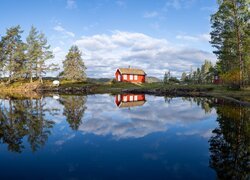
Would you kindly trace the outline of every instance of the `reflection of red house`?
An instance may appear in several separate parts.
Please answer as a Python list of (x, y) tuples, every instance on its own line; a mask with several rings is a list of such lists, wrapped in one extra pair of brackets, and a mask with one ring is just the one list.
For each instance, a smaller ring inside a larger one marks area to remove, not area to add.
[(129, 68), (120, 68), (116, 70), (115, 76), (117, 81), (122, 82), (130, 82), (139, 83), (143, 83), (145, 82), (145, 78), (146, 74), (143, 70), (139, 69)]
[(131, 107), (140, 106), (145, 105), (143, 104), (147, 101), (145, 99), (145, 95), (143, 94), (120, 94), (122, 95), (118, 94), (120, 95), (116, 95), (115, 100), (116, 105), (121, 108), (126, 107)]

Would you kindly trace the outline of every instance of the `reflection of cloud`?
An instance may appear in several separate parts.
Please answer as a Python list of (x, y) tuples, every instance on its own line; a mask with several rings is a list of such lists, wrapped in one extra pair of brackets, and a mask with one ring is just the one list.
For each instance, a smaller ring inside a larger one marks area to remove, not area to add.
[(75, 136), (75, 134), (67, 134), (66, 137), (63, 138), (63, 140), (58, 140), (54, 143), (59, 146), (62, 145), (67, 141), (74, 138)]
[[(146, 99), (148, 103), (142, 107), (138, 107), (129, 109), (122, 109), (116, 108), (113, 97), (108, 97), (108, 95), (97, 95), (95, 96), (90, 96), (87, 105), (88, 109), (85, 113), (85, 116), (82, 124), (78, 129), (84, 133), (91, 133), (104, 136), (111, 135), (115, 138), (119, 139), (128, 138), (139, 138), (155, 132), (163, 132), (172, 126), (186, 126), (195, 122), (200, 122), (206, 119), (212, 115), (205, 114), (203, 110), (196, 105), (192, 105), (186, 101), (182, 101), (181, 98), (174, 98), (171, 104), (165, 104), (163, 97), (154, 97), (150, 96)], [(211, 113), (215, 113), (214, 111)]]
[(192, 130), (184, 132), (180, 132), (176, 133), (177, 135), (181, 136), (185, 135), (183, 136), (189, 136), (198, 135), (204, 138), (209, 139), (212, 135), (212, 133), (213, 129), (203, 130), (197, 129), (199, 130)]

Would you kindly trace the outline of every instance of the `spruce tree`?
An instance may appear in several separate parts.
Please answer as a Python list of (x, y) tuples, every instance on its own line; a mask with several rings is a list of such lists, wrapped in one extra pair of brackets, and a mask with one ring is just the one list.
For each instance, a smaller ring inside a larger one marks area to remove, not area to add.
[(79, 46), (73, 45), (69, 50), (68, 54), (66, 55), (66, 59), (64, 60), (63, 65), (64, 70), (63, 73), (63, 77), (68, 80), (79, 80), (84, 81), (87, 79), (86, 74), (85, 72), (86, 68), (84, 64), (83, 60), (81, 56), (82, 56), (82, 54), (78, 47)]
[(249, 12), (250, 0), (219, 0), (218, 2), (219, 6), (219, 10), (211, 17), (212, 28), (211, 37), (211, 43), (217, 50), (213, 52), (218, 56), (220, 66), (221, 66), (222, 73), (225, 73), (236, 70), (239, 71), (239, 86), (242, 86), (245, 78), (247, 77), (246, 74), (247, 66), (249, 59), (249, 55), (250, 48), (246, 48), (249, 47), (249, 39), (250, 35), (249, 30), (250, 26), (249, 25), (250, 14)]

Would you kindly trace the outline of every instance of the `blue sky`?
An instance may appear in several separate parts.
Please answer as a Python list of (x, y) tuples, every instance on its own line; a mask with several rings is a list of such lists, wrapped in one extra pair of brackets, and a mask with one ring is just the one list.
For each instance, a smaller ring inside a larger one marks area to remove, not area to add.
[(0, 16), (0, 35), (4, 35), (6, 28), (20, 24), (24, 32), (24, 40), (30, 29), (31, 25), (33, 25), (45, 33), (56, 57), (52, 61), (57, 63), (62, 67), (61, 63), (70, 46), (77, 43), (83, 53), (83, 58), (87, 67), (87, 74), (91, 77), (112, 77), (116, 68), (129, 66), (142, 68), (146, 71), (148, 75), (162, 77), (165, 71), (171, 70), (172, 74), (178, 76), (184, 71), (189, 72), (191, 67), (195, 68), (201, 64), (205, 59), (209, 59), (215, 63), (216, 59), (212, 53), (212, 49), (209, 43), (210, 21), (210, 15), (215, 12), (217, 7), (216, 0), (107, 0), (4, 0), (0, 0), (1, 7)]

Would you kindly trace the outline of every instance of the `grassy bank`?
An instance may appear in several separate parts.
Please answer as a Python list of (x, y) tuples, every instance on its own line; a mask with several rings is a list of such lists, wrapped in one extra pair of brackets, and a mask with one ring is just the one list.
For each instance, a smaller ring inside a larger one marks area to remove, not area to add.
[(52, 80), (45, 80), (43, 84), (41, 84), (37, 81), (30, 83), (26, 80), (15, 82), (8, 85), (1, 83), (0, 86), (0, 95), (9, 94), (21, 94), (21, 96), (35, 96), (34, 92), (38, 92), (40, 89), (39, 94), (47, 92), (58, 92), (69, 93), (75, 92), (79, 93), (98, 94), (107, 93), (114, 94), (133, 91), (140, 92), (155, 94), (163, 94), (178, 92), (175, 94), (197, 95), (197, 96), (201, 95), (217, 97), (227, 97), (234, 98), (238, 100), (250, 102), (250, 90), (246, 88), (242, 90), (229, 90), (227, 87), (215, 85), (190, 85), (172, 84), (154, 83), (134, 84), (130, 83), (110, 82), (83, 82), (61, 81), (59, 87), (52, 86)]

